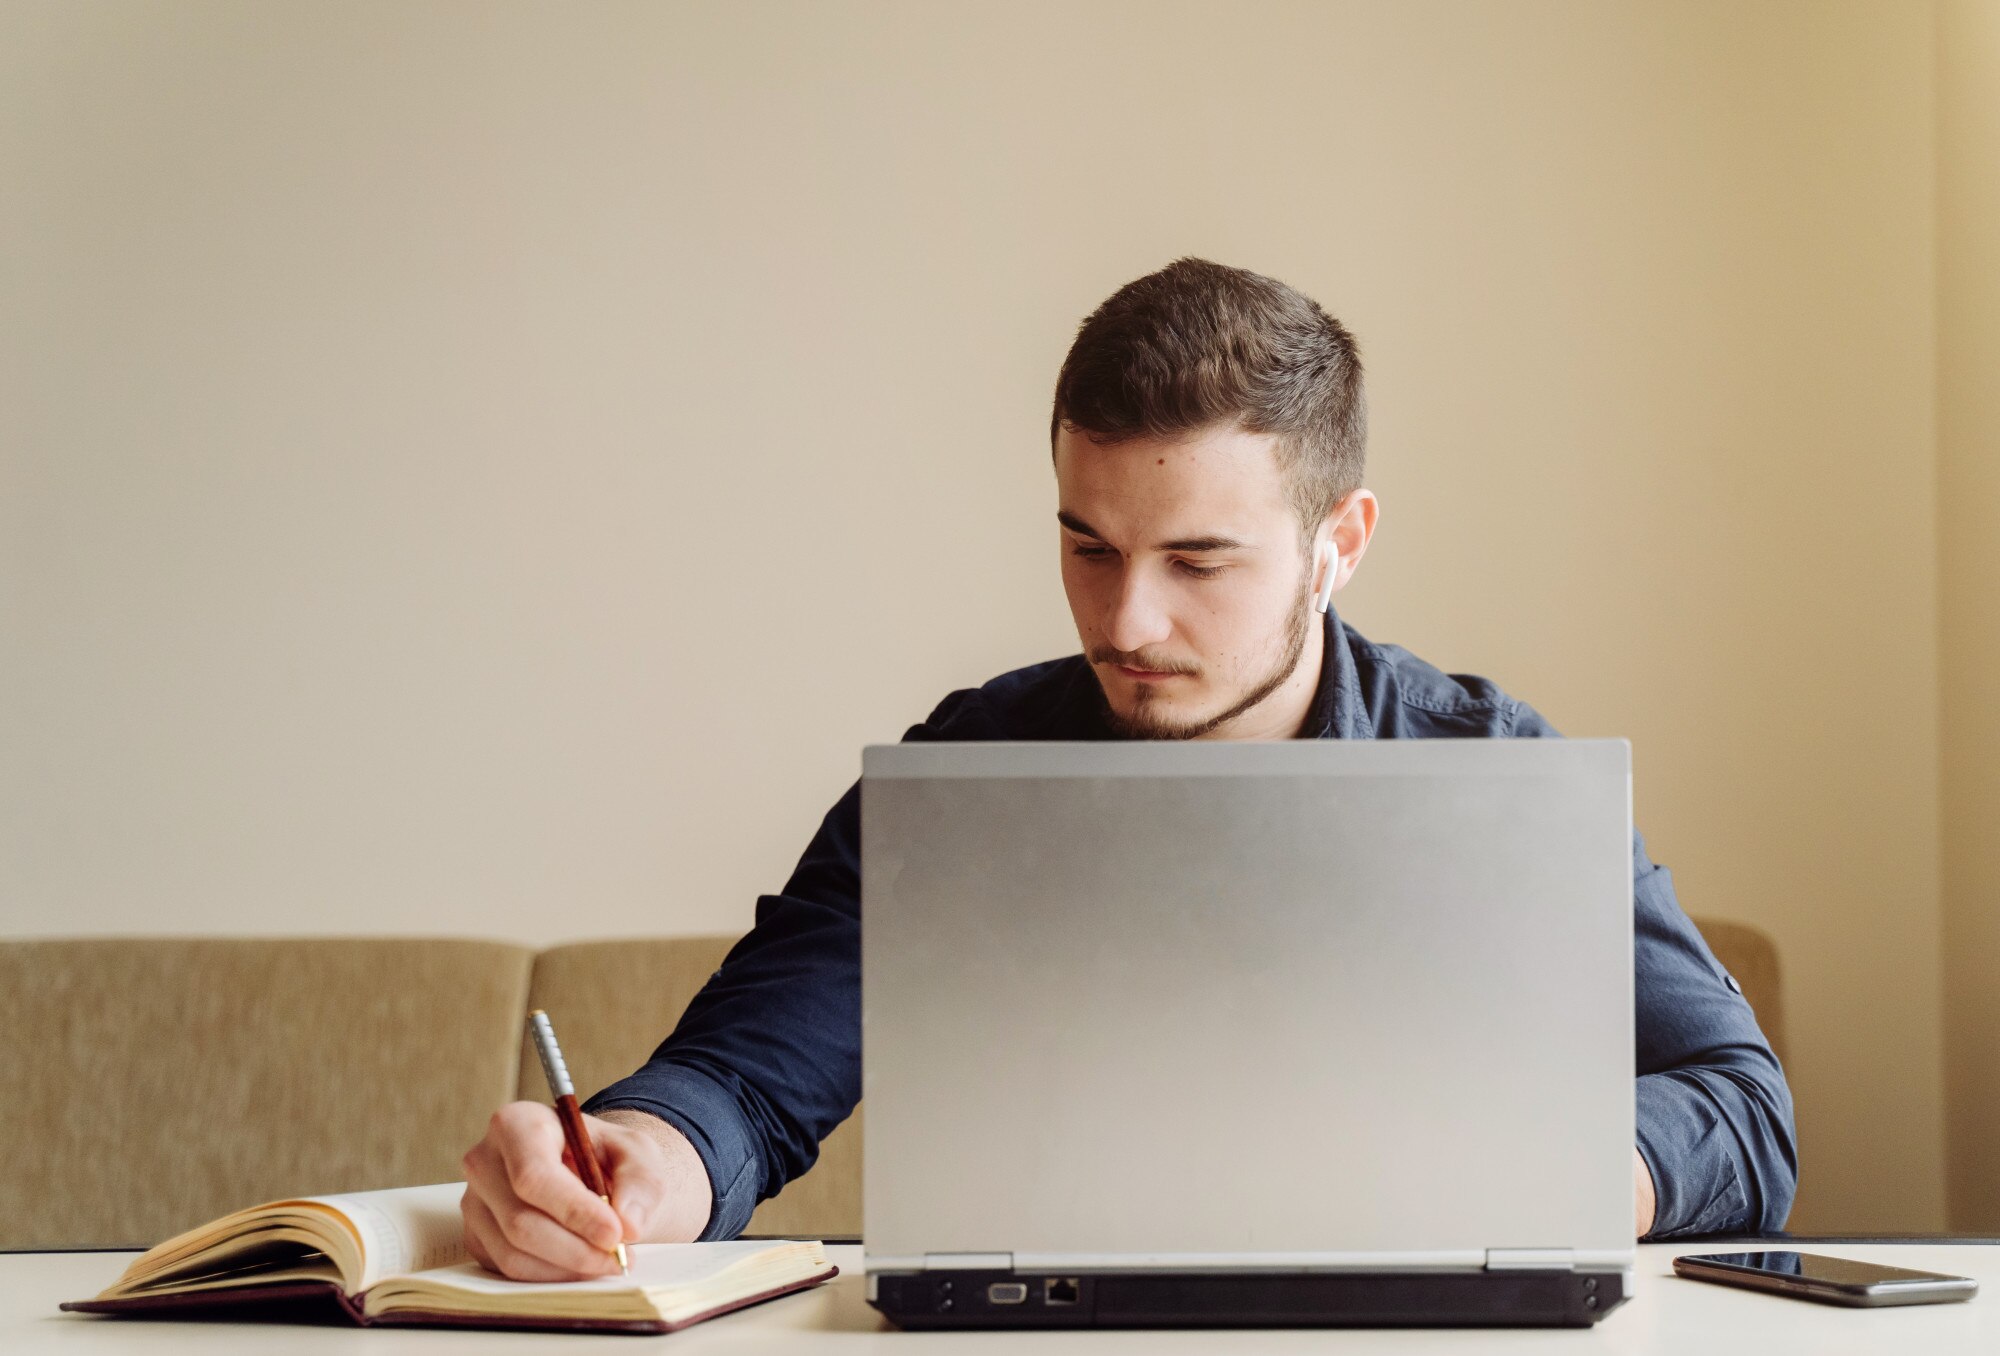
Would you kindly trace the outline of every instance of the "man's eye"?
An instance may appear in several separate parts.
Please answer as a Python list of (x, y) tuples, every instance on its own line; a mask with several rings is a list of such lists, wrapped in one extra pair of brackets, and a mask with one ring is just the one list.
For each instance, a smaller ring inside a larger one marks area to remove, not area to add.
[(1218, 576), (1226, 567), (1221, 566), (1207, 567), (1198, 566), (1186, 561), (1177, 561), (1176, 563), (1182, 571), (1191, 577), (1199, 579), (1209, 579)]
[(1108, 557), (1111, 553), (1108, 547), (1091, 547), (1079, 545), (1073, 545), (1071, 549), (1073, 554), (1080, 558), (1087, 560), (1100, 560)]

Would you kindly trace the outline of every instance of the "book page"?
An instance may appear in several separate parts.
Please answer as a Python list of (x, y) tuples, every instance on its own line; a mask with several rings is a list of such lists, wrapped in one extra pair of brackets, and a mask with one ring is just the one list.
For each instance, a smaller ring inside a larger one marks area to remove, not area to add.
[(628, 1244), (632, 1272), (571, 1282), (533, 1282), (510, 1280), (469, 1262), (429, 1273), (421, 1277), (425, 1284), (487, 1294), (527, 1295), (538, 1292), (580, 1294), (650, 1288), (663, 1289), (706, 1284), (732, 1265), (760, 1256), (809, 1245), (737, 1240), (726, 1242), (679, 1244)]
[(464, 1183), (445, 1184), (273, 1201), (239, 1211), (167, 1240), (138, 1257), (99, 1299), (313, 1279), (335, 1280), (346, 1292), (356, 1295), (386, 1277), (451, 1265), (466, 1260), (459, 1209)]
[(306, 1198), (333, 1209), (353, 1227), (360, 1245), (361, 1271), (350, 1288), (356, 1292), (366, 1290), (384, 1278), (449, 1266), (467, 1260), (459, 1204), (466, 1184), (459, 1182)]
[(412, 1310), (493, 1315), (667, 1319), (687, 1317), (749, 1296), (810, 1280), (831, 1270), (818, 1241), (737, 1241), (698, 1244), (630, 1245), (631, 1273), (564, 1283), (512, 1281), (470, 1263), (389, 1279), (366, 1295), (365, 1308), (371, 1316)]

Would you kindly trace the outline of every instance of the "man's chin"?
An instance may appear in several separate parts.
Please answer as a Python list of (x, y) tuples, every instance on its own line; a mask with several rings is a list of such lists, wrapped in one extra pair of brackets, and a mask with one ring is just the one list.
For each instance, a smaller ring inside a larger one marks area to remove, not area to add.
[(1155, 698), (1121, 707), (1107, 701), (1109, 722), (1114, 733), (1125, 739), (1168, 740), (1187, 739), (1212, 728), (1212, 722), (1191, 709), (1192, 703)]

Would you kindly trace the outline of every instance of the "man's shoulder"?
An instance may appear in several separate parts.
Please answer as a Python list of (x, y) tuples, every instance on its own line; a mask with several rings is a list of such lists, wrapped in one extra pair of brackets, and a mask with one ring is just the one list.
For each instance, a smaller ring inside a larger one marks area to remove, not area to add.
[(1096, 691), (1095, 679), (1082, 655), (1073, 654), (1006, 672), (975, 688), (958, 689), (945, 697), (922, 724), (913, 728), (905, 738), (954, 741), (1054, 739), (1086, 737)]
[(1505, 692), (1496, 682), (1477, 674), (1448, 672), (1399, 645), (1368, 640), (1349, 628), (1346, 635), (1367, 710), (1378, 737), (1502, 737), (1554, 735), (1555, 731), (1531, 706)]

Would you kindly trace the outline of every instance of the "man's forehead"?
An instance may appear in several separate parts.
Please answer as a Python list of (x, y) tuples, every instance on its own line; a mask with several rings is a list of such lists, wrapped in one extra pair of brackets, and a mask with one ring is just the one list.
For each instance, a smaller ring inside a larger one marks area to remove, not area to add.
[(1103, 538), (1137, 538), (1141, 545), (1218, 537), (1251, 544), (1287, 530), (1292, 513), (1269, 437), (1227, 428), (1172, 440), (1139, 438), (1115, 444), (1097, 444), (1067, 430), (1058, 438), (1056, 464), (1059, 492), (1059, 520), (1072, 530)]

